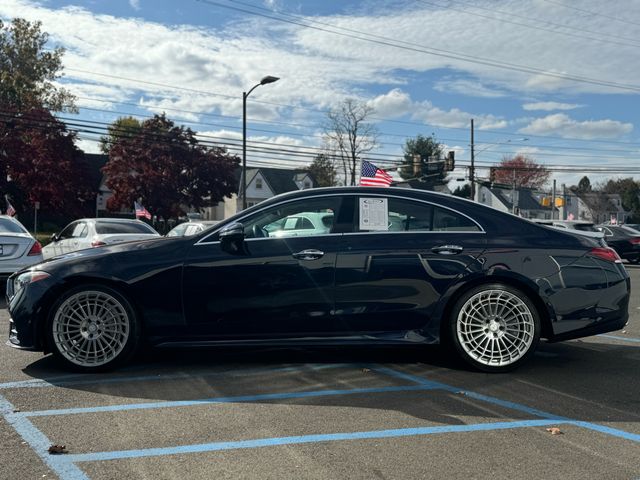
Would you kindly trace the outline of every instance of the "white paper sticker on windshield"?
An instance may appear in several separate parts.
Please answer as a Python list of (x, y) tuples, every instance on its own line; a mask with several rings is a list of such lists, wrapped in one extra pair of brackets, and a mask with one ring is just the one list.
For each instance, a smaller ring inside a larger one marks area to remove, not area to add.
[(359, 229), (361, 230), (388, 231), (388, 200), (385, 198), (360, 198), (359, 213)]

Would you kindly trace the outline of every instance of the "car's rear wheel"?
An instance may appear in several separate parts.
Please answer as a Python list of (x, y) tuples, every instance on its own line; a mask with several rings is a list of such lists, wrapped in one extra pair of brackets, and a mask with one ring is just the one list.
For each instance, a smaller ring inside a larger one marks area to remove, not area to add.
[(53, 308), (48, 330), (50, 346), (55, 356), (67, 367), (75, 371), (92, 372), (111, 370), (129, 359), (136, 349), (139, 341), (139, 327), (134, 309), (123, 295), (111, 288), (100, 285), (76, 287), (63, 295)]
[(450, 320), (450, 336), (458, 352), (465, 361), (477, 369), (489, 372), (502, 372), (512, 370), (528, 359), (534, 352), (539, 340), (541, 327), (539, 315), (531, 300), (521, 291), (503, 284), (489, 284), (476, 287), (464, 293), (455, 303)]

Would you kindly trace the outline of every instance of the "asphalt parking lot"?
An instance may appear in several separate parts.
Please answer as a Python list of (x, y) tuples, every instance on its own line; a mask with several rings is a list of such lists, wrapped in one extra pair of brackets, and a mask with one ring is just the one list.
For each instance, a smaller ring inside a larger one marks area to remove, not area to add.
[[(639, 479), (640, 469), (640, 267), (629, 266), (632, 279), (631, 321), (624, 331), (558, 344), (542, 344), (532, 361), (514, 373), (499, 375), (477, 373), (442, 355), (439, 349), (273, 349), (251, 350), (153, 351), (124, 369), (101, 375), (70, 374), (57, 369), (51, 357), (0, 347), (0, 439), (0, 479), (62, 478), (66, 480), (97, 479), (346, 478), (490, 478), (494, 479), (575, 478)], [(51, 444), (65, 445), (69, 453), (53, 456), (46, 451)], [(0, 332), (9, 330), (5, 310), (0, 316)], [(546, 430), (556, 427), (563, 433), (554, 435)]]

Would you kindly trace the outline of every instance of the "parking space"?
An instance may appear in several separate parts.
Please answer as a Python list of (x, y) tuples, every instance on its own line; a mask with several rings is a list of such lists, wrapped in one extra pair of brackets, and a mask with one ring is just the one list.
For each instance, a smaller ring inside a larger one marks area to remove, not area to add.
[[(447, 478), (606, 478), (635, 479), (640, 477), (640, 386), (637, 381), (640, 364), (640, 298), (632, 295), (631, 322), (624, 331), (558, 344), (542, 344), (534, 360), (515, 372), (498, 376), (472, 372), (437, 349), (218, 349), (198, 351), (153, 351), (125, 369), (105, 375), (71, 375), (58, 370), (50, 357), (1, 348), (0, 408), (3, 418), (0, 429), (4, 445), (0, 452), (0, 478), (58, 478), (72, 480), (126, 478)], [(66, 445), (68, 454), (51, 455), (46, 451), (51, 444)], [(640, 269), (630, 268), (633, 286), (640, 284)], [(562, 433), (554, 436), (547, 429), (557, 427)]]

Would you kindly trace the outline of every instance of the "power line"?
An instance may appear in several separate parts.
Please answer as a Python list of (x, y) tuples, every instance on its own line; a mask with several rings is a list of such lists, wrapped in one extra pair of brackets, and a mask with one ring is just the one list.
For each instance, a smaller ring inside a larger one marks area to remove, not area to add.
[(601, 12), (594, 12), (589, 10), (576, 7), (560, 2), (551, 0), (542, 0), (548, 3), (563, 7), (564, 8), (573, 10), (588, 14), (593, 16), (607, 18), (616, 21), (633, 25), (640, 26), (640, 23), (605, 14)]
[[(282, 22), (363, 41), (425, 54), (453, 59), (465, 62), (520, 72), (552, 77), (581, 83), (585, 83), (631, 91), (640, 92), (640, 85), (625, 84), (582, 76), (559, 73), (525, 65), (495, 60), (437, 48), (424, 46), (343, 27), (312, 20), (298, 15), (287, 14), (279, 12), (277, 14), (282, 16), (302, 20), (291, 20), (223, 4), (209, 0), (195, 0), (200, 2), (214, 6), (233, 10)], [(227, 0), (227, 1), (247, 6), (259, 10), (268, 10), (271, 14), (271, 10), (235, 0)], [(335, 30), (316, 26), (314, 25), (325, 25)], [(355, 34), (344, 32), (354, 32)]]
[[(548, 32), (555, 34), (605, 43), (607, 43), (624, 46), (636, 47), (640, 47), (640, 43), (624, 43), (619, 41), (596, 38), (589, 36), (560, 31), (549, 28), (541, 27), (519, 22), (503, 19), (493, 16), (486, 15), (466, 10), (438, 4), (423, 0), (417, 0), (419, 3), (439, 8), (463, 13), (464, 14), (510, 24), (536, 30)], [(600, 33), (586, 30), (589, 33), (597, 35), (601, 35)], [(552, 24), (564, 28), (571, 28), (558, 24)], [(492, 10), (474, 6), (472, 7), (484, 10)], [(632, 39), (626, 39), (629, 40), (636, 41)]]

